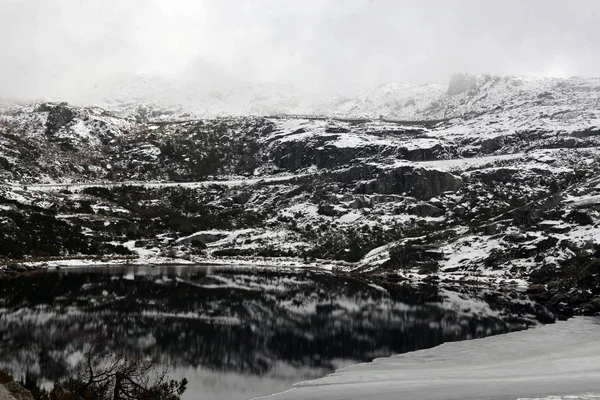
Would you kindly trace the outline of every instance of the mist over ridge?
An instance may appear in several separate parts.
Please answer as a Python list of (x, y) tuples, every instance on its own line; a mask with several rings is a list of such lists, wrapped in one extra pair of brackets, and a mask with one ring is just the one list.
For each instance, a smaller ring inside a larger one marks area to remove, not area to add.
[(83, 104), (96, 104), (139, 86), (157, 97), (182, 104), (192, 97), (217, 91), (222, 93), (249, 86), (275, 86), (315, 94), (354, 98), (386, 82), (403, 82), (420, 85), (429, 82), (446, 85), (451, 74), (458, 72), (481, 74), (539, 76), (544, 77), (599, 76), (599, 44), (594, 35), (600, 4), (592, 0), (573, 2), (530, 0), (495, 3), (469, 0), (433, 1), (346, 0), (310, 1), (274, 0), (238, 1), (232, 4), (210, 0), (198, 1), (181, 0), (127, 1), (52, 0), (42, 1), (1, 0), (0, 5), (0, 34), (7, 39), (2, 46), (4, 62), (0, 66), (0, 98), (27, 101), (38, 99), (61, 100)]

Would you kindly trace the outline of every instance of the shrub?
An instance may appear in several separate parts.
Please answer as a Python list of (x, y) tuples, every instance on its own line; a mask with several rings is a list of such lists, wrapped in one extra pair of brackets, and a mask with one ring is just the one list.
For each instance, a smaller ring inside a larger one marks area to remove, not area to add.
[[(74, 374), (54, 383), (54, 387), (49, 391), (39, 387), (35, 379), (31, 375), (27, 374), (24, 380), (24, 387), (30, 390), (35, 400), (179, 400), (186, 389), (187, 383), (186, 379), (179, 381), (167, 379), (167, 370), (158, 371), (152, 361), (129, 356), (123, 353), (107, 354), (105, 350), (107, 342), (102, 336), (98, 336), (93, 341), (86, 352), (83, 360), (75, 367)], [(0, 379), (4, 376), (0, 372)]]

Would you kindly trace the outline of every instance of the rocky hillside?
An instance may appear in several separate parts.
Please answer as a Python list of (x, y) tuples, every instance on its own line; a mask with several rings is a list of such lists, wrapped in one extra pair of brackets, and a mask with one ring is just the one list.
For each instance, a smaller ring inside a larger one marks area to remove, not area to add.
[(575, 78), (564, 80), (459, 75), (447, 87), (387, 85), (328, 111), (331, 117), (236, 117), (200, 118), (143, 109), (135, 115), (57, 103), (3, 106), (0, 116), (0, 256), (11, 269), (97, 260), (104, 262), (259, 262), (264, 264), (299, 263), (334, 267), (399, 280), (403, 279), (451, 282), (488, 282), (501, 285), (532, 284), (530, 292), (559, 311), (593, 313), (600, 311), (600, 215), (597, 208), (600, 203), (600, 80)]

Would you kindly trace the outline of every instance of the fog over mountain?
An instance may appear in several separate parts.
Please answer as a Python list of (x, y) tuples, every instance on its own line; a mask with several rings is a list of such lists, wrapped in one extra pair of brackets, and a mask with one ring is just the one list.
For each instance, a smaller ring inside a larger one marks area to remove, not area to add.
[(0, 70), (0, 97), (19, 100), (49, 99), (91, 104), (111, 95), (126, 82), (139, 82), (140, 74), (145, 85), (160, 95), (165, 86), (169, 88), (169, 96), (179, 92), (183, 103), (190, 92), (226, 91), (257, 84), (291, 85), (307, 93), (324, 93), (355, 97), (386, 82), (424, 83), (429, 82), (446, 84), (451, 74), (457, 72), (566, 77), (574, 75), (599, 76), (600, 44), (593, 35), (600, 11), (600, 2), (589, 0), (571, 2), (542, 0), (490, 2), (471, 0), (418, 1), (372, 0), (265, 0), (226, 2), (213, 0), (94, 1), (88, 0), (0, 0), (0, 33), (3, 37)]

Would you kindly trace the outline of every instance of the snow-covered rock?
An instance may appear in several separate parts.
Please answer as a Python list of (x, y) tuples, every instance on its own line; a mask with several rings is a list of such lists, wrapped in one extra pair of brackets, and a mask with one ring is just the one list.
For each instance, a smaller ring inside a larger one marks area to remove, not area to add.
[[(194, 261), (234, 259), (289, 260), (330, 265), (387, 279), (423, 280), (457, 282), (480, 281), (502, 285), (543, 284), (548, 290), (535, 295), (560, 311), (576, 305), (581, 313), (598, 313), (596, 260), (600, 255), (598, 192), (600, 168), (600, 80), (579, 78), (559, 79), (457, 75), (448, 86), (387, 84), (350, 101), (335, 101), (321, 109), (301, 110), (315, 103), (293, 88), (259, 84), (242, 90), (231, 88), (208, 101), (199, 93), (186, 106), (211, 105), (210, 114), (223, 114), (225, 105), (237, 108), (234, 114), (315, 113), (311, 115), (227, 116), (204, 118), (169, 103), (172, 111), (148, 109), (144, 92), (115, 107), (119, 114), (96, 107), (79, 107), (61, 103), (6, 105), (0, 111), (0, 201), (5, 249), (22, 246), (18, 254), (36, 255), (111, 252)], [(49, 237), (52, 244), (25, 241), (39, 214), (45, 214), (44, 224), (79, 238), (75, 242), (59, 235)], [(193, 233), (219, 231), (226, 239), (213, 242), (188, 240)], [(137, 241), (145, 245), (115, 247)], [(29, 224), (15, 222), (24, 214)]]

